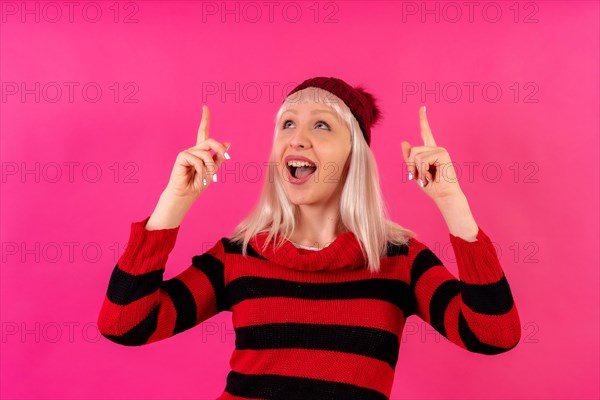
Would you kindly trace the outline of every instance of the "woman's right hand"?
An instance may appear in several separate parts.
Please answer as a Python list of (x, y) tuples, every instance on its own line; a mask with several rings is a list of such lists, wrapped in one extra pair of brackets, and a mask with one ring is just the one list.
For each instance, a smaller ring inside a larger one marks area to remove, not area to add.
[[(203, 104), (202, 111), (202, 117), (198, 131), (196, 145), (183, 151), (178, 154), (170, 178), (169, 182), (165, 191), (174, 197), (195, 200), (203, 191), (213, 179), (217, 182), (217, 172), (224, 160), (230, 158), (227, 152), (230, 146), (229, 142), (221, 143), (209, 137), (210, 112), (207, 106)], [(214, 155), (209, 154), (211, 149), (215, 151)]]

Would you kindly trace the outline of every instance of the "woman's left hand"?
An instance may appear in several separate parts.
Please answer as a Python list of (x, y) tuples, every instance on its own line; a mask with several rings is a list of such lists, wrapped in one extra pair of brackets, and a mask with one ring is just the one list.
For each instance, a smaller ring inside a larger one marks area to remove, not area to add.
[(423, 146), (412, 147), (411, 144), (405, 141), (401, 142), (403, 156), (409, 172), (409, 180), (413, 179), (420, 185), (427, 195), (435, 201), (445, 200), (457, 196), (463, 195), (451, 160), (449, 154), (445, 148), (437, 146), (433, 137), (427, 118), (425, 110), (425, 106), (419, 108), (421, 136), (424, 142)]

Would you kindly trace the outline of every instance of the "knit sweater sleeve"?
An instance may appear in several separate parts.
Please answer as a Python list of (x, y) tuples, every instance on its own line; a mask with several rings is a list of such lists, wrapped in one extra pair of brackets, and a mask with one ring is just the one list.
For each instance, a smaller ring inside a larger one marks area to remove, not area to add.
[(137, 346), (147, 344), (173, 336), (197, 325), (227, 308), (223, 305), (224, 279), (224, 246), (220, 240), (205, 253), (192, 258), (192, 264), (172, 279), (164, 280), (163, 276), (167, 259), (175, 244), (179, 227), (151, 231), (144, 229), (150, 216), (141, 221), (132, 223), (128, 245), (119, 259), (111, 274), (106, 294), (97, 321), (100, 333), (106, 338), (116, 343), (128, 346)]
[(475, 242), (469, 242), (449, 233), (450, 241), (456, 257), (459, 279), (454, 276), (427, 246), (413, 239), (409, 249), (410, 277), (410, 286), (415, 304), (414, 313), (430, 325), (448, 340), (469, 351), (489, 355), (493, 355), (505, 352), (513, 348), (518, 344), (521, 335), (520, 320), (509, 285), (502, 269), (494, 247), (490, 239), (483, 230), (479, 227)]

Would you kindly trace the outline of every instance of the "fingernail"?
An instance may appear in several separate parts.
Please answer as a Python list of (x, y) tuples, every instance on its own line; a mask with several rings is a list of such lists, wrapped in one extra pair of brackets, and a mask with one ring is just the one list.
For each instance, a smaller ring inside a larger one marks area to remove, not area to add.
[(203, 182), (204, 186), (207, 186), (207, 181), (204, 177), (203, 179)]
[(422, 189), (424, 186), (424, 184), (422, 179), (420, 179), (422, 178), (418, 179), (418, 182)]
[(412, 172), (408, 172), (408, 179), (409, 181), (413, 179), (413, 175)]
[(225, 158), (229, 160), (231, 158), (227, 152), (224, 152), (224, 154)]
[(426, 114), (426, 107), (424, 104), (423, 109)]
[(217, 176), (215, 173), (212, 178), (213, 180), (213, 182), (217, 182)]
[(426, 178), (426, 179), (428, 183), (431, 183), (431, 181), (428, 177), (427, 175)]

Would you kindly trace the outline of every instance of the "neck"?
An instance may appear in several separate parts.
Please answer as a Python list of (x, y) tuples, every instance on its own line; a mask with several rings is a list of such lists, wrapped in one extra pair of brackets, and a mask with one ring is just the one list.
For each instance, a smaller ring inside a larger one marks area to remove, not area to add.
[(339, 207), (332, 207), (324, 209), (321, 207), (302, 205), (298, 207), (296, 228), (289, 239), (294, 243), (306, 246), (322, 248), (334, 241), (338, 236), (348, 230), (344, 228), (339, 215)]

